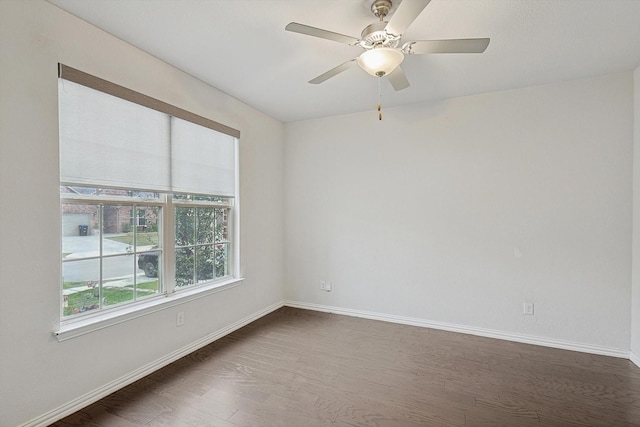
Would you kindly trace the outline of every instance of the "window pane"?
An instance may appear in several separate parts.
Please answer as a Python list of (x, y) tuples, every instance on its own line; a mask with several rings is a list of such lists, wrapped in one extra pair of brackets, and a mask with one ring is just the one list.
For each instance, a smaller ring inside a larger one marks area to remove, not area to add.
[(87, 260), (69, 261), (63, 263), (63, 288), (66, 288), (72, 285), (75, 286), (85, 285), (91, 281), (100, 281), (100, 264), (99, 259), (89, 259)]
[(62, 253), (63, 259), (73, 259), (99, 256), (100, 245), (99, 244), (99, 206), (87, 204), (72, 204), (66, 203), (62, 205)]
[(143, 208), (138, 208), (136, 216), (136, 228), (136, 252), (139, 252), (159, 247), (160, 246), (159, 231), (159, 227), (160, 207), (145, 207)]
[(215, 247), (214, 261), (215, 269), (215, 274), (216, 278), (227, 276), (229, 274), (228, 270), (229, 260), (228, 252), (229, 248), (229, 244), (216, 244)]
[(215, 242), (226, 242), (229, 240), (228, 231), (228, 216), (229, 209), (215, 209)]
[(118, 304), (129, 301), (133, 301), (134, 273), (134, 265), (135, 256), (133, 254), (103, 258), (103, 305), (106, 306)]
[(136, 300), (138, 300), (159, 294), (160, 292), (160, 285), (158, 277), (154, 278), (147, 277), (144, 273), (143, 275), (138, 275), (135, 289), (136, 291)]
[(195, 208), (175, 207), (175, 243), (177, 247), (195, 245)]
[(203, 246), (198, 246), (196, 249), (196, 269), (197, 277), (196, 275), (197, 282), (202, 282), (214, 279), (214, 249), (212, 245), (205, 245)]
[(63, 274), (63, 312), (64, 316), (82, 313), (91, 310), (98, 309), (100, 298), (99, 290), (100, 274), (100, 259), (90, 259), (88, 260), (82, 260), (65, 262), (62, 264)]
[(131, 190), (133, 191), (129, 191), (130, 198), (131, 197), (135, 198), (150, 199), (159, 199), (160, 194), (158, 193), (146, 191), (137, 191)]
[(103, 205), (103, 218), (102, 222), (103, 226), (103, 255), (132, 253), (134, 250), (134, 234), (131, 228), (131, 218), (133, 207), (129, 206), (111, 205)]
[(154, 279), (156, 280), (162, 270), (162, 252), (158, 250), (154, 251), (144, 252), (138, 255), (137, 268), (138, 266), (137, 274), (138, 282), (146, 281), (145, 278)]
[(185, 194), (177, 193), (173, 195), (174, 200), (183, 201), (204, 201), (220, 203), (230, 204), (232, 199), (233, 198), (227, 197), (209, 195), (191, 194)]
[(204, 208), (200, 207), (196, 208), (197, 216), (196, 243), (200, 244), (213, 243), (214, 221), (214, 208)]
[(190, 248), (181, 248), (176, 250), (176, 270), (175, 275), (177, 288), (193, 284), (194, 282), (194, 251)]
[(61, 185), (60, 190), (61, 194), (78, 195), (97, 195), (99, 190), (99, 189), (91, 187), (76, 186), (68, 185)]
[(131, 206), (105, 205), (103, 208), (103, 255), (131, 253), (145, 251), (159, 246), (158, 223), (160, 208), (156, 207), (145, 207), (143, 208)]

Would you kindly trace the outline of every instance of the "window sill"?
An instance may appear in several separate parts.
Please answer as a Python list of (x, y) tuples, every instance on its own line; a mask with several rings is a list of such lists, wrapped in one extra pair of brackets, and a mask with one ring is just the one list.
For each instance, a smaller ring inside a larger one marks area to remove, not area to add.
[(162, 296), (138, 303), (126, 305), (119, 309), (111, 310), (91, 316), (61, 322), (59, 329), (53, 332), (57, 339), (61, 342), (134, 319), (173, 307), (229, 289), (240, 285), (244, 278), (233, 278), (228, 280), (185, 290), (179, 291), (169, 296)]

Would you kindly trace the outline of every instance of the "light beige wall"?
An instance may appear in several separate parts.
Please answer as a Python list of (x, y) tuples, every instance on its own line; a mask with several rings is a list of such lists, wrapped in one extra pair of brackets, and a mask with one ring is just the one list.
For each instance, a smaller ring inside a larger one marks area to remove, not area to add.
[[(14, 426), (29, 422), (158, 360), (216, 331), (282, 302), (283, 256), (282, 206), (283, 202), (283, 124), (161, 61), (43, 1), (1, 0), (0, 8), (0, 200), (0, 426)], [(242, 285), (220, 293), (64, 342), (58, 342), (52, 334), (59, 321), (60, 255), (60, 234), (57, 108), (57, 62), (63, 63), (138, 91), (240, 130), (241, 250), (241, 267), (245, 280)], [(185, 326), (175, 328), (176, 311), (185, 311)]]
[[(631, 318), (629, 300), (631, 291), (632, 73), (617, 74), (385, 110), (380, 122), (375, 111), (286, 124), (285, 165), (285, 231), (286, 299), (298, 302), (414, 320), (445, 327), (462, 327), (516, 339), (538, 338), (553, 345), (579, 346), (588, 350), (623, 356), (628, 354)], [(523, 316), (523, 302), (535, 303), (535, 316)], [(333, 282), (332, 293), (319, 290), (320, 280)]]

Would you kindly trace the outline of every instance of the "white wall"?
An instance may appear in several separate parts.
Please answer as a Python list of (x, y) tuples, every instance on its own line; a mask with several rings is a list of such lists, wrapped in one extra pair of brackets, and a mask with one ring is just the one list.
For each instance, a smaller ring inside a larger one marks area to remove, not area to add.
[(640, 67), (634, 71), (634, 163), (633, 188), (634, 192), (633, 225), (633, 271), (631, 307), (631, 359), (640, 367)]
[[(302, 306), (311, 304), (428, 321), (568, 343), (620, 355), (628, 354), (630, 333), (632, 168), (632, 74), (620, 74), (455, 99), (432, 105), (426, 104), (383, 110), (384, 120), (379, 122), (373, 104), (370, 112), (285, 124), (285, 298)], [(535, 316), (522, 316), (523, 301), (535, 303)], [(332, 281), (333, 291), (329, 293), (319, 290), (319, 280)]]
[[(195, 342), (199, 339), (280, 303), (283, 298), (283, 229), (282, 216), (283, 194), (283, 124), (43, 1), (1, 0), (0, 6), (0, 250), (0, 425), (10, 427), (28, 422)], [(60, 252), (60, 225), (57, 129), (57, 62), (63, 63), (136, 90), (238, 129), (242, 132), (240, 144), (242, 227), (241, 249), (243, 275), (247, 278), (241, 286), (198, 300), (64, 342), (58, 342), (52, 333), (59, 321)], [(180, 328), (175, 328), (176, 311), (185, 311), (186, 324)]]

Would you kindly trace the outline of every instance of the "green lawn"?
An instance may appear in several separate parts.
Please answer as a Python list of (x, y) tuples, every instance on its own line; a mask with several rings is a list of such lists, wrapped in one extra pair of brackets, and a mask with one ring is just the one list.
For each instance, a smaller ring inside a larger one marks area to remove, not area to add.
[[(137, 246), (143, 246), (158, 245), (158, 232), (137, 232)], [(111, 240), (131, 245), (135, 244), (134, 243), (134, 232), (130, 232), (123, 235), (108, 237), (109, 240)]]
[[(99, 308), (99, 300), (98, 287), (68, 295), (67, 305), (64, 309), (64, 315), (67, 316), (89, 310)], [(107, 282), (103, 287), (104, 305), (109, 306), (133, 300), (133, 284), (122, 287), (109, 287)], [(138, 284), (136, 295), (138, 299), (158, 293), (158, 280)], [(65, 282), (62, 288), (67, 289), (84, 285), (87, 282)]]

